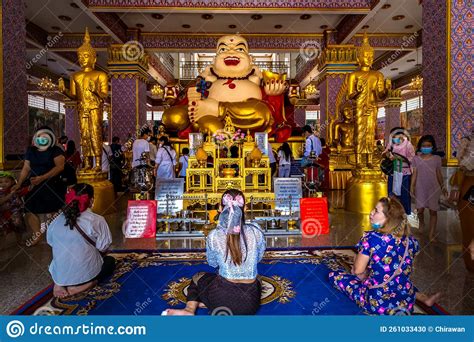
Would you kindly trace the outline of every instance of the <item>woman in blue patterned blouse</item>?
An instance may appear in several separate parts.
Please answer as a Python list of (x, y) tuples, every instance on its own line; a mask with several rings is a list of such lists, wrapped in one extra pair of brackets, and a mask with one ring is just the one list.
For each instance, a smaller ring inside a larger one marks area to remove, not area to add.
[(373, 230), (365, 233), (357, 245), (358, 251), (354, 264), (350, 273), (343, 271), (330, 272), (329, 278), (336, 288), (345, 293), (363, 309), (370, 314), (408, 314), (412, 312), (415, 301), (415, 289), (410, 279), (413, 266), (413, 261), (419, 250), (419, 243), (411, 234), (404, 209), (401, 203), (396, 198), (381, 198), (370, 214), (370, 220)]
[(261, 295), (261, 285), (257, 277), (257, 265), (264, 255), (266, 245), (263, 233), (258, 226), (251, 224), (246, 224), (244, 213), (245, 199), (244, 195), (240, 190), (230, 189), (223, 194), (220, 207), (220, 213), (217, 227), (208, 235), (206, 243), (208, 265), (218, 268), (218, 274), (202, 272), (194, 275), (188, 290), (186, 307), (181, 310), (166, 309), (166, 315), (194, 315), (198, 306), (208, 308), (210, 313), (214, 315), (253, 315), (259, 310)]

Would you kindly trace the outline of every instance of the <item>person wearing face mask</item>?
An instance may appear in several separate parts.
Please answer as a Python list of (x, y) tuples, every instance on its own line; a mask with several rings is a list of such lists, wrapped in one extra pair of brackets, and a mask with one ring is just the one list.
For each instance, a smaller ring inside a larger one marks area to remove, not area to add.
[(91, 210), (94, 198), (94, 188), (88, 184), (81, 183), (73, 186), (66, 195), (66, 205), (62, 208), (61, 213), (47, 226), (47, 242), (52, 248), (53, 258), (49, 268), (54, 284), (53, 295), (60, 298), (86, 291), (112, 274), (115, 268), (115, 259), (110, 256), (102, 256), (112, 243), (111, 233), (104, 217), (94, 213)]
[(365, 233), (357, 244), (358, 252), (350, 273), (343, 269), (329, 272), (329, 280), (336, 288), (344, 293), (369, 314), (390, 315), (403, 313), (408, 314), (412, 313), (416, 297), (431, 307), (439, 297), (439, 293), (430, 297), (423, 293), (417, 293), (410, 277), (413, 267), (413, 262), (420, 249), (418, 241), (412, 236), (402, 204), (394, 197), (382, 197), (370, 214), (370, 222), (373, 230)]
[(403, 206), (407, 215), (411, 215), (411, 197), (410, 193), (411, 181), (411, 163), (415, 155), (415, 151), (413, 146), (408, 138), (408, 132), (402, 127), (395, 127), (390, 132), (391, 139), (382, 155), (387, 157), (394, 162), (394, 174), (388, 176), (388, 192), (389, 196), (395, 195), (399, 199)]
[(28, 246), (33, 246), (42, 240), (42, 235), (40, 231), (40, 226), (41, 222), (45, 221), (47, 215), (57, 211), (63, 206), (66, 190), (66, 183), (62, 181), (60, 176), (64, 169), (65, 165), (65, 159), (63, 150), (56, 143), (56, 137), (49, 127), (44, 126), (37, 130), (33, 137), (32, 145), (28, 148), (18, 182), (11, 190), (16, 191), (28, 181), (31, 189), (25, 197), (25, 209), (26, 213), (25, 218), (27, 225), (33, 231), (33, 235), (29, 240)]
[(140, 134), (140, 138), (135, 140), (132, 147), (132, 152), (133, 150), (132, 157), (132, 167), (136, 167), (140, 165), (140, 160), (144, 152), (147, 156), (148, 159), (149, 157), (150, 148), (149, 143), (149, 139), (151, 132), (152, 131), (148, 128), (143, 128), (145, 129), (142, 129)]
[(420, 153), (414, 157), (412, 163), (411, 196), (415, 198), (416, 206), (420, 225), (420, 229), (424, 229), (424, 208), (429, 209), (430, 217), (429, 225), (430, 227), (429, 236), (430, 240), (434, 240), (437, 221), (437, 213), (440, 209), (439, 202), (442, 190), (447, 197), (447, 192), (445, 188), (441, 171), (441, 159), (438, 155), (434, 155), (436, 148), (436, 144), (432, 135), (425, 135), (419, 140), (417, 149)]

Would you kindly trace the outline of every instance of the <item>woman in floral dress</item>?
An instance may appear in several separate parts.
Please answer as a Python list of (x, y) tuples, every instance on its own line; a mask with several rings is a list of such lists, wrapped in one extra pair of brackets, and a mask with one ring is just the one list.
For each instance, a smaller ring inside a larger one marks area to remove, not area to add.
[(401, 203), (396, 198), (381, 198), (370, 214), (370, 220), (373, 230), (365, 233), (357, 245), (358, 253), (350, 273), (343, 271), (330, 272), (329, 278), (336, 288), (345, 293), (369, 314), (408, 314), (412, 312), (415, 301), (415, 289), (410, 279), (414, 257), (419, 251), (419, 243), (411, 234), (406, 218), (405, 211)]

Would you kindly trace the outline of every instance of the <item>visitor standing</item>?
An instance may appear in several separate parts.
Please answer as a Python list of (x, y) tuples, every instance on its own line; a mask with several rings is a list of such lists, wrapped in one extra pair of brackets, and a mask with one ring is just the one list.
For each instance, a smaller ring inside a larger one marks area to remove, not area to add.
[(145, 128), (143, 129), (142, 129), (140, 134), (140, 138), (135, 140), (132, 147), (132, 167), (135, 167), (140, 165), (140, 159), (142, 158), (142, 154), (145, 153), (146, 159), (149, 160), (149, 154), (150, 150), (149, 141), (149, 137), (151, 132), (149, 128)]
[(281, 146), (278, 152), (279, 167), (278, 176), (279, 177), (290, 177), (291, 166), (292, 154), (291, 148), (287, 142), (284, 142)]
[(155, 176), (158, 182), (161, 179), (171, 179), (175, 178), (176, 155), (176, 151), (172, 148), (168, 138), (169, 137), (163, 136), (159, 138), (159, 148), (156, 155), (155, 166)]
[(182, 155), (179, 159), (179, 170), (178, 177), (181, 178), (185, 178), (186, 176), (186, 171), (188, 167), (189, 153), (189, 149), (187, 148), (183, 148), (182, 151)]
[(120, 143), (120, 138), (116, 136), (112, 138), (112, 143), (110, 146), (112, 153), (112, 159), (110, 165), (110, 180), (114, 186), (114, 190), (116, 193), (122, 191), (122, 170), (125, 160), (124, 155), (122, 150), (122, 146)]
[(448, 194), (444, 185), (443, 178), (441, 171), (441, 158), (433, 153), (436, 152), (436, 144), (432, 135), (425, 135), (419, 140), (417, 150), (421, 153), (413, 158), (412, 165), (411, 192), (411, 196), (415, 198), (416, 207), (420, 224), (420, 229), (424, 229), (424, 208), (428, 209), (430, 214), (429, 228), (429, 236), (430, 240), (434, 240), (437, 223), (437, 213), (440, 209), (439, 202), (442, 190), (446, 196)]
[(32, 144), (27, 150), (23, 167), (20, 174), (18, 183), (11, 189), (14, 191), (18, 190), (27, 181), (30, 185), (31, 189), (25, 197), (26, 222), (28, 227), (32, 229), (33, 235), (29, 242), (29, 246), (35, 245), (42, 240), (42, 236), (40, 230), (40, 224), (46, 220), (46, 216), (57, 211), (63, 206), (66, 190), (66, 183), (63, 182), (60, 176), (64, 169), (65, 163), (64, 153), (60, 147), (56, 145), (56, 137), (49, 127), (44, 126), (34, 133)]
[[(394, 170), (394, 174), (388, 176), (388, 192), (389, 196), (396, 195), (405, 209), (407, 215), (411, 215), (411, 197), (410, 193), (411, 183), (411, 163), (415, 155), (415, 149), (408, 138), (408, 134), (403, 127), (395, 127), (390, 132), (391, 139), (388, 144), (386, 149), (382, 154), (394, 162), (397, 166)], [(399, 172), (399, 174), (395, 174), (395, 172)]]

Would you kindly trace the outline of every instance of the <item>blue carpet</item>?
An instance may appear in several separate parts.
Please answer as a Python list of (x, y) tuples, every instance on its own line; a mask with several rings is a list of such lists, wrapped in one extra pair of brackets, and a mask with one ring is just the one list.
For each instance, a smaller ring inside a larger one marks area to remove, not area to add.
[[(50, 291), (42, 292), (37, 300), (33, 300), (23, 307), (17, 310), (15, 314), (58, 315), (159, 315), (167, 308), (184, 308), (187, 286), (194, 274), (201, 271), (214, 272), (215, 270), (207, 265), (204, 252), (122, 252), (111, 254), (118, 259), (117, 268), (112, 278), (96, 287), (87, 293), (63, 300), (52, 298)], [(328, 273), (332, 270), (343, 268), (349, 269), (354, 255), (352, 249), (318, 249), (313, 251), (297, 250), (289, 250), (267, 251), (263, 260), (257, 267), (262, 283), (262, 304), (257, 315), (359, 315), (364, 313), (358, 306), (347, 298), (344, 294), (332, 287), (328, 280)], [(197, 315), (208, 315), (208, 309), (199, 309)]]

